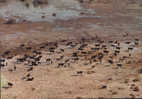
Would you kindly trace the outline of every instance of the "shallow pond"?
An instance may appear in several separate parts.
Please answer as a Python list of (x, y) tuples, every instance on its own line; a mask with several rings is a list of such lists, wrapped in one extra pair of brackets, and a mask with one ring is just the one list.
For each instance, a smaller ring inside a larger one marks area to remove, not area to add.
[[(11, 2), (6, 6), (1, 7), (0, 10), (0, 17), (8, 18), (12, 18), (16, 19), (17, 22), (22, 21), (24, 20), (36, 22), (39, 21), (49, 21), (51, 22), (57, 19), (66, 20), (73, 18), (86, 17), (94, 17), (96, 12), (95, 11), (94, 9), (86, 9), (81, 6), (78, 1), (72, 0), (68, 0), (70, 1), (65, 0), (49, 0), (49, 4), (48, 5), (41, 8), (42, 7), (35, 7), (32, 5), (28, 8), (21, 2)], [(92, 14), (92, 16), (83, 15), (79, 14), (83, 12), (84, 13)], [(55, 15), (53, 17), (53, 14), (57, 14)], [(56, 2), (58, 1), (58, 3)]]

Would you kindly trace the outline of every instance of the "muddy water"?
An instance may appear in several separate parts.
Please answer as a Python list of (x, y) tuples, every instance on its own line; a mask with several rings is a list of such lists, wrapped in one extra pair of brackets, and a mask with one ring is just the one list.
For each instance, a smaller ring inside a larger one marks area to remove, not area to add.
[[(0, 17), (9, 18), (9, 17), (16, 18), (16, 20), (17, 22), (25, 20), (30, 21), (36, 22), (39, 21), (49, 21), (51, 22), (57, 19), (66, 20), (73, 18), (85, 17), (87, 16), (81, 16), (80, 13), (83, 12), (90, 13), (94, 15), (95, 13), (95, 11), (94, 10), (82, 8), (79, 3), (80, 2), (78, 2), (74, 0), (49, 0), (49, 1), (48, 5), (41, 8), (42, 7), (35, 7), (31, 4), (29, 8), (28, 8), (21, 2), (12, 2), (10, 3), (6, 6), (0, 8)], [(53, 16), (53, 13), (56, 13), (56, 16)], [(44, 19), (43, 17), (44, 15)]]

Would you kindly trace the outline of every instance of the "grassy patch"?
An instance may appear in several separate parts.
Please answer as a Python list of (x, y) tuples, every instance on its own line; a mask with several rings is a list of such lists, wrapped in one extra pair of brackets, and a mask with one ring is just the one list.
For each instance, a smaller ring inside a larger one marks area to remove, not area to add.
[(8, 82), (4, 76), (2, 74), (0, 78), (1, 79), (0, 86), (1, 84), (1, 88), (7, 86), (8, 86)]

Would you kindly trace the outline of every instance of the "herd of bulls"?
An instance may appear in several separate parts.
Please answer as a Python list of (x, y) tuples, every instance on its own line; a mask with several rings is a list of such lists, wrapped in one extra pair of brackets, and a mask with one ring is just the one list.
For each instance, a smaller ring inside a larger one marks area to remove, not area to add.
[[(27, 65), (31, 67), (33, 66), (37, 66), (40, 64), (45, 63), (46, 65), (55, 64), (53, 63), (57, 64), (56, 68), (63, 67), (67, 67), (71, 66), (71, 64), (81, 60), (83, 59), (85, 61), (89, 61), (89, 64), (95, 63), (102, 63), (105, 61), (106, 61), (110, 64), (114, 64), (115, 59), (121, 52), (122, 47), (120, 46), (121, 44), (117, 41), (108, 41), (108, 43), (104, 43), (106, 42), (102, 40), (98, 40), (96, 44), (96, 41), (95, 43), (91, 41), (93, 43), (89, 43), (83, 39), (81, 41), (77, 42), (69, 41), (71, 42), (61, 41), (61, 42), (64, 47), (64, 48), (59, 47), (59, 45), (57, 42), (53, 43), (54, 42), (48, 42), (44, 44), (41, 45), (38, 49), (34, 49), (31, 47), (27, 47), (23, 44), (20, 45), (20, 48), (27, 49), (25, 50), (30, 51), (30, 54), (26, 53), (25, 54), (20, 56), (21, 57), (17, 57), (16, 61), (13, 63), (18, 64), (24, 63), (24, 65)], [(120, 67), (122, 66), (122, 62), (126, 59), (130, 57), (131, 57), (131, 53), (134, 48), (134, 47), (139, 45), (139, 39), (135, 39), (134, 42), (125, 42), (125, 44), (129, 45), (127, 49), (128, 55), (127, 55), (120, 57), (119, 58), (119, 64), (118, 61), (116, 65)], [(0, 60), (0, 67), (4, 67), (4, 66), (8, 65), (8, 60), (12, 59), (14, 57), (11, 57), (8, 55), (13, 52), (7, 51), (6, 51), (1, 55)], [(70, 52), (69, 48), (73, 50), (73, 52)], [(65, 53), (69, 53), (71, 55), (66, 55)], [(5, 56), (9, 56), (10, 57), (5, 58), (3, 57)], [(133, 46), (130, 45), (132, 45), (133, 43)], [(45, 54), (42, 53), (44, 52)], [(46, 59), (45, 57), (46, 55)]]

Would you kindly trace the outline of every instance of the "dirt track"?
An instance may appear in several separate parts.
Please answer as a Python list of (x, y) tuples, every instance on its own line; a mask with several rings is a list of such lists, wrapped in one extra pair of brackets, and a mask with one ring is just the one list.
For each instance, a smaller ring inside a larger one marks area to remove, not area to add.
[[(115, 12), (113, 12), (117, 10), (112, 9), (111, 5), (102, 3), (93, 4), (85, 3), (83, 6), (87, 8), (95, 9), (97, 17), (93, 17), (87, 13), (87, 17), (84, 17), (66, 20), (57, 20), (53, 22), (25, 22), (13, 24), (2, 24), (6, 21), (1, 18), (0, 23), (0, 41), (1, 47), (0, 54), (7, 58), (12, 56), (12, 58), (7, 60), (9, 65), (1, 69), (2, 74), (7, 78), (9, 82), (13, 83), (13, 87), (6, 89), (2, 87), (2, 98), (7, 99), (23, 99), (27, 98), (31, 99), (35, 98), (36, 99), (61, 98), (98, 97), (114, 98), (123, 97), (142, 97), (142, 75), (140, 71), (142, 67), (142, 14), (140, 13), (142, 9), (138, 4), (129, 4), (126, 9)], [(26, 61), (19, 64), (16, 63), (17, 59), (23, 57), (23, 55), (27, 54), (30, 56), (34, 55), (33, 50), (41, 52), (42, 59), (40, 61), (41, 64), (38, 64), (38, 66), (29, 66), (29, 64), (26, 64), (28, 59)], [(92, 62), (91, 56), (99, 54), (103, 52), (103, 48), (100, 47), (106, 45), (107, 50), (109, 51), (109, 54), (105, 54), (101, 63), (97, 57), (96, 62)], [(121, 48), (119, 55), (113, 56), (115, 50), (108, 41), (112, 40), (114, 45), (118, 44), (117, 46)], [(27, 73), (28, 74), (35, 78), (31, 81), (27, 81), (21, 77), (27, 77)], [(92, 48), (96, 47), (95, 44), (97, 44), (101, 41), (105, 41), (99, 45), (100, 49), (94, 52)], [(76, 51), (79, 55), (79, 60), (75, 61), (72, 55)], [(108, 59), (110, 59), (110, 56), (113, 57), (114, 64), (108, 63)], [(59, 64), (64, 62), (69, 59), (70, 60), (67, 64), (58, 67)], [(54, 63), (45, 63), (45, 59), (50, 58)], [(85, 43), (87, 47), (83, 48), (83, 50), (78, 50), (79, 47)], [(55, 47), (55, 52), (50, 52), (49, 47)], [(7, 51), (7, 50), (11, 51), (8, 55), (4, 55), (3, 52)], [(124, 56), (128, 57), (122, 62), (119, 61)], [(134, 51), (128, 51), (128, 49), (132, 45)], [(27, 71), (29, 67), (33, 67), (33, 71)], [(71, 42), (77, 46), (73, 47), (72, 48), (72, 44), (66, 45)], [(134, 45), (138, 38), (139, 45)], [(25, 45), (24, 48), (20, 48), (21, 43)], [(30, 50), (25, 49), (29, 46), (33, 48)], [(50, 42), (54, 43), (47, 46), (46, 44)], [(131, 44), (124, 44), (130, 40)], [(62, 55), (65, 58), (58, 60)], [(85, 38), (85, 42), (80, 41)], [(58, 46), (53, 45), (57, 42)], [(15, 71), (14, 66), (17, 66), (16, 70)], [(116, 39), (119, 42), (115, 43)], [(64, 49), (63, 53), (61, 49)], [(90, 50), (92, 52), (89, 54)], [(131, 52), (131, 56), (129, 55)]]

